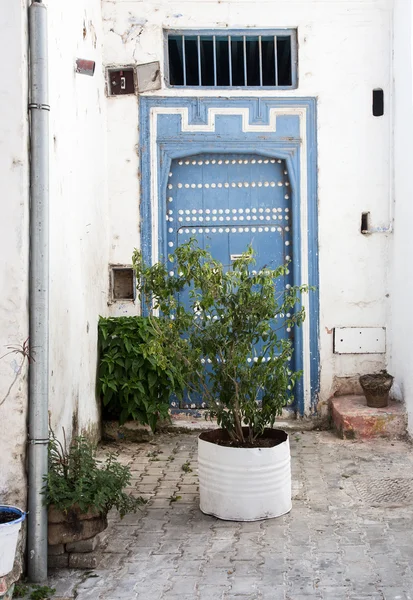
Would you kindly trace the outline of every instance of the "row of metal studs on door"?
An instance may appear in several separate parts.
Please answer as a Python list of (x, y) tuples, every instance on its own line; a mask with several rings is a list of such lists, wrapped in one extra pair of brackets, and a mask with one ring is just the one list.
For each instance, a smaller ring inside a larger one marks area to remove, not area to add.
[[(278, 160), (272, 159), (230, 159), (224, 159), (226, 160), (218, 159), (219, 160), (214, 159), (210, 160), (206, 159), (207, 160), (192, 160), (178, 161), (178, 166), (187, 165), (197, 165), (202, 166), (203, 164), (207, 165), (212, 164), (222, 165), (223, 164), (258, 164), (274, 164), (276, 163), (281, 164), (283, 160), (279, 159)], [(286, 170), (284, 173), (287, 174)]]
[[(288, 181), (286, 182), (281, 181), (277, 182), (273, 181), (260, 181), (256, 182), (254, 181), (250, 182), (242, 181), (237, 182), (232, 182), (204, 183), (193, 184), (185, 183), (187, 184), (179, 183), (175, 184), (177, 188), (181, 189), (184, 188), (188, 189), (190, 188), (194, 189), (211, 188), (226, 188), (233, 187), (231, 188), (265, 187), (280, 187), (284, 186), (288, 187), (290, 185)], [(168, 189), (170, 190), (174, 188), (174, 184), (168, 184)]]

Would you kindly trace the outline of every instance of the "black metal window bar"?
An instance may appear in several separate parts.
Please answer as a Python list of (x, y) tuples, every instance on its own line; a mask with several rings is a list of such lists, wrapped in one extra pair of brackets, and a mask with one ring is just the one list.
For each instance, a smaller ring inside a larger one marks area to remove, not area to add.
[(276, 88), (286, 89), (297, 87), (297, 47), (295, 30), (279, 30), (252, 35), (248, 34), (233, 33), (226, 35), (220, 34), (198, 34), (191, 32), (166, 32), (167, 50), (167, 83), (173, 87)]

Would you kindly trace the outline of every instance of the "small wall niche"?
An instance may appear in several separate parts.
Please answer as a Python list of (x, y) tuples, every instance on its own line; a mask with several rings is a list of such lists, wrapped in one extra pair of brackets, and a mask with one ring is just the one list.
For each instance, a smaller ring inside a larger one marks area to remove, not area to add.
[(134, 301), (136, 297), (136, 293), (135, 276), (133, 268), (128, 266), (110, 266), (110, 295), (112, 301)]

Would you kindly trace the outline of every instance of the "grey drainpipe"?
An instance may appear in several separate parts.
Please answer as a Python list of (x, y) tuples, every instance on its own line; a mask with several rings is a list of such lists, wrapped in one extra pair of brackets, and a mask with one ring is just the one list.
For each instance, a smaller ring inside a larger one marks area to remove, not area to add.
[(31, 165), (30, 180), (30, 253), (29, 296), (30, 346), (35, 360), (30, 363), (29, 380), (29, 435), (28, 458), (28, 519), (27, 542), (28, 575), (31, 582), (44, 582), (47, 577), (47, 510), (43, 503), (41, 492), (44, 476), (47, 472), (49, 348), (49, 301), (48, 297), (49, 285), (49, 126), (48, 75), (47, 13), (46, 6), (40, 1), (34, 0), (29, 9), (30, 87), (30, 161)]

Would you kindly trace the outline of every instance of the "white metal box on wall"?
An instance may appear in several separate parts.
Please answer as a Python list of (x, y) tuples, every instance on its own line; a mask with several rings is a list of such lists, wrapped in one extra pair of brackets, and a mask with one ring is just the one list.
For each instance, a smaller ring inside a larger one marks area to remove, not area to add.
[(334, 329), (334, 352), (338, 354), (376, 354), (385, 353), (386, 349), (386, 332), (385, 328), (365, 328), (343, 327)]

